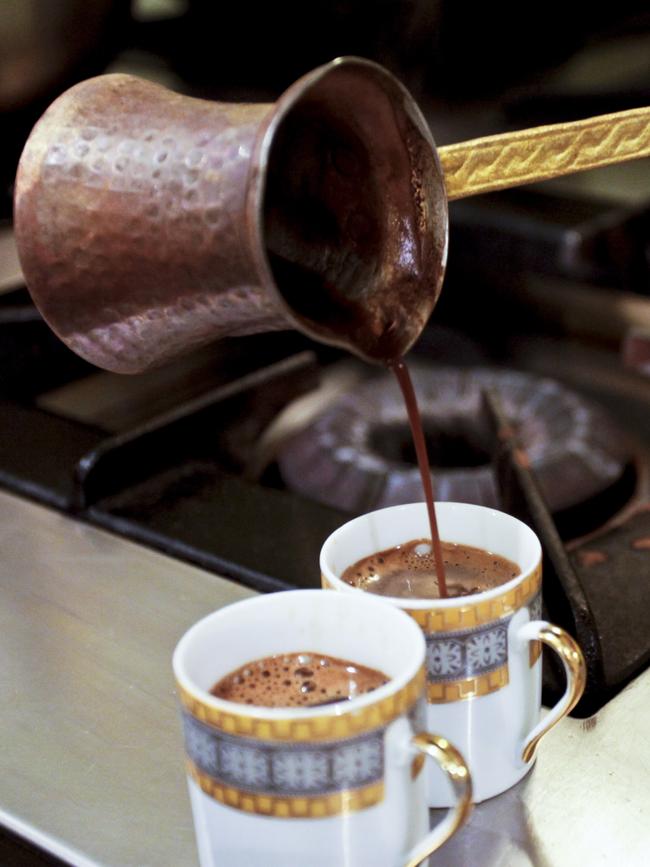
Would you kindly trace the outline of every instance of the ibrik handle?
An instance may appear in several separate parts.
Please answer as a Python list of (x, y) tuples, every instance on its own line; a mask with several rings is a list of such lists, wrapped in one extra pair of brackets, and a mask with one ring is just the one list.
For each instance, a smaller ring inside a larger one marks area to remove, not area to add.
[(494, 135), (438, 148), (438, 154), (443, 170), (448, 201), (477, 194), (544, 180), (568, 174), (649, 156), (650, 152), (650, 106), (576, 121), (542, 126), (525, 130)]

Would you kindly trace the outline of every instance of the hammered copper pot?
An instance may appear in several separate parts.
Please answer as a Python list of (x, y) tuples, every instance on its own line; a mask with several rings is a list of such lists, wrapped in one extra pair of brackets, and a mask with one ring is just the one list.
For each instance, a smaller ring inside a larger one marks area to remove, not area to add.
[(370, 360), (388, 360), (406, 352), (423, 329), (441, 289), (447, 249), (447, 206), (442, 174), (428, 127), (409, 93), (385, 70), (367, 60), (346, 58), (321, 67), (297, 81), (274, 105), (217, 103), (185, 97), (126, 74), (101, 76), (78, 84), (55, 101), (33, 130), (22, 156), (16, 185), (15, 228), (21, 262), (31, 294), (48, 323), (75, 352), (101, 367), (120, 372), (138, 372), (164, 362), (197, 345), (229, 336), (294, 326), (323, 342), (345, 347)]

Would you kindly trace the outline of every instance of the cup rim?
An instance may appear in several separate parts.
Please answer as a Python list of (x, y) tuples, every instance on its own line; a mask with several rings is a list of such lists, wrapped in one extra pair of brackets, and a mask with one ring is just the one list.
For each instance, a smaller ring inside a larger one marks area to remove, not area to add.
[[(190, 646), (202, 631), (230, 616), (232, 609), (264, 607), (274, 600), (287, 594), (317, 597), (321, 604), (335, 604), (323, 600), (327, 597), (344, 598), (339, 594), (334, 594), (322, 589), (295, 589), (256, 596), (232, 603), (214, 611), (200, 619), (187, 629), (178, 642), (172, 656), (172, 663), (177, 689), (208, 709), (230, 716), (245, 717), (268, 721), (303, 720), (334, 716), (341, 717), (359, 712), (400, 692), (417, 678), (424, 665), (425, 653), (425, 643), (420, 629), (406, 613), (376, 597), (370, 597), (365, 593), (359, 598), (364, 600), (361, 607), (368, 609), (370, 617), (375, 612), (394, 620), (397, 627), (410, 632), (417, 648), (417, 659), (404, 666), (404, 670), (381, 687), (350, 700), (344, 700), (331, 704), (301, 708), (288, 706), (273, 708), (239, 703), (216, 697), (194, 683), (185, 669), (185, 656)], [(391, 610), (399, 616), (394, 619)]]
[(538, 537), (528, 525), (514, 516), (494, 508), (476, 504), (443, 501), (435, 503), (436, 512), (439, 509), (481, 511), (503, 517), (521, 528), (531, 539), (535, 548), (535, 554), (522, 570), (515, 578), (482, 592), (458, 597), (435, 598), (386, 596), (372, 593), (347, 583), (330, 568), (327, 562), (329, 551), (338, 534), (356, 523), (362, 523), (372, 516), (387, 512), (419, 511), (426, 510), (426, 503), (422, 502), (394, 505), (362, 514), (344, 523), (329, 535), (321, 547), (320, 558), (321, 573), (328, 582), (336, 587), (353, 593), (380, 599), (398, 608), (412, 610), (447, 609), (470, 606), (497, 598), (507, 594), (528, 578), (540, 564), (542, 555), (541, 544)]

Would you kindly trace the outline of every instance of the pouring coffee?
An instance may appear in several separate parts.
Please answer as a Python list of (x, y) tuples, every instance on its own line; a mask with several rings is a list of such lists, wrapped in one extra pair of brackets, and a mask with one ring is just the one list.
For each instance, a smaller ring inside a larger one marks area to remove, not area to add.
[(377, 64), (358, 58), (340, 58), (307, 74), (288, 89), (274, 105), (223, 104), (188, 98), (131, 76), (107, 75), (81, 82), (56, 100), (37, 124), (24, 149), (16, 182), (15, 227), (18, 249), (28, 288), (45, 319), (71, 349), (98, 366), (124, 373), (139, 372), (169, 360), (191, 348), (224, 337), (294, 326), (316, 340), (349, 350), (367, 360), (390, 365), (396, 373), (407, 404), (427, 503), (441, 596), (446, 595), (429, 468), (415, 398), (402, 358), (423, 330), (440, 294), (447, 254), (447, 199), (650, 154), (650, 110), (644, 109), (468, 142), (436, 150), (427, 124), (412, 97), (392, 75)]
[(68, 346), (90, 362), (110, 370), (132, 374), (163, 363), (196, 346), (224, 337), (294, 326), (319, 341), (345, 348), (368, 360), (382, 363), (404, 355), (422, 332), (440, 294), (447, 253), (447, 200), (650, 154), (650, 110), (644, 109), (464, 142), (436, 150), (429, 128), (411, 95), (386, 69), (362, 58), (340, 58), (303, 76), (272, 105), (224, 104), (186, 97), (130, 75), (105, 75), (79, 83), (60, 96), (37, 123), (24, 148), (16, 181), (14, 231), (27, 286), (45, 319)]

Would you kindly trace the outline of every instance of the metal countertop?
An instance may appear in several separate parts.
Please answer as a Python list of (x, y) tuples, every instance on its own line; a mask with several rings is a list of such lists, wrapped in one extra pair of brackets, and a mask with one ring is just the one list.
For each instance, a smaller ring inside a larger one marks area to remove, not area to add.
[[(245, 588), (8, 494), (0, 493), (0, 680), (3, 696), (0, 718), (0, 823), (78, 867), (194, 867), (198, 865), (184, 777), (181, 737), (170, 666), (171, 651), (186, 628), (209, 611), (253, 593)], [(586, 721), (566, 719), (542, 742), (536, 769), (512, 790), (476, 808), (469, 825), (430, 861), (437, 867), (573, 867), (577, 864), (644, 866), (650, 863), (650, 670), (646, 672), (597, 715)]]

